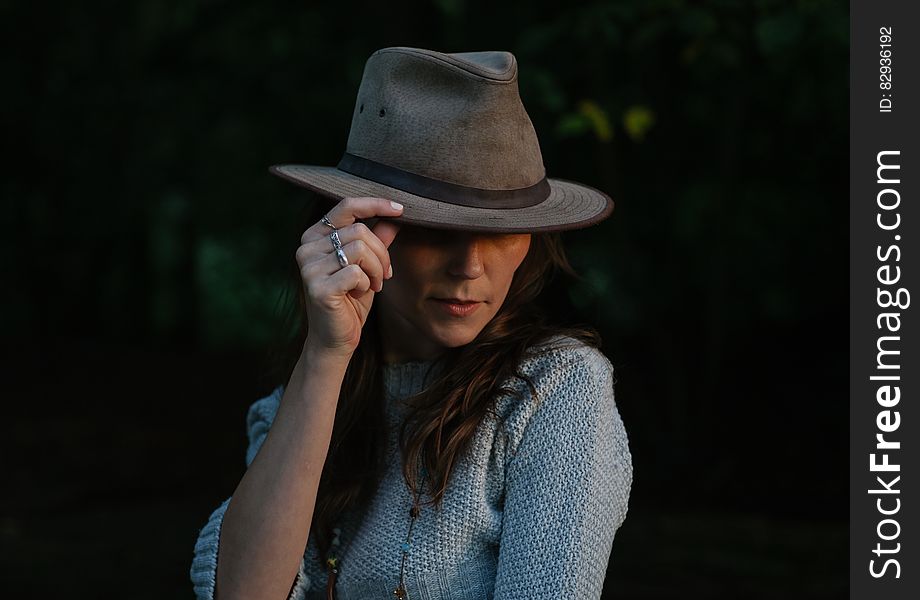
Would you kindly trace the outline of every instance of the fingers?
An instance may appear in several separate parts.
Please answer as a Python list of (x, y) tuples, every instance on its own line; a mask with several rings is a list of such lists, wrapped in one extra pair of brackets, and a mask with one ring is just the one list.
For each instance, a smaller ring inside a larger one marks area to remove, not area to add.
[[(300, 267), (302, 279), (307, 287), (313, 289), (320, 283), (325, 290), (333, 277), (339, 284), (355, 286), (345, 290), (358, 299), (369, 290), (382, 291), (384, 279), (389, 278), (392, 272), (388, 248), (395, 238), (399, 230), (399, 225), (378, 217), (395, 217), (402, 214), (402, 207), (382, 198), (343, 198), (327, 215), (328, 220), (336, 226), (336, 233), (349, 264), (344, 268), (339, 264), (331, 237), (332, 229), (322, 221), (317, 222), (305, 231), (301, 238), (301, 245), (297, 250), (295, 257)], [(373, 225), (372, 229), (357, 219), (369, 219)], [(360, 278), (355, 271), (361, 271)]]
[(380, 221), (375, 224), (371, 230), (377, 238), (381, 241), (385, 248), (389, 248), (400, 229), (400, 224), (393, 221)]
[(334, 294), (341, 294), (348, 293), (358, 299), (371, 289), (372, 285), (371, 281), (364, 270), (359, 265), (351, 264), (346, 267), (340, 269), (327, 279), (328, 284)]
[[(402, 215), (403, 207), (387, 199), (371, 197), (354, 197), (343, 199), (325, 215), (335, 227), (341, 229), (354, 223), (359, 219), (369, 219), (375, 217), (396, 217)], [(305, 231), (301, 239), (301, 245), (329, 234), (331, 229), (320, 220)]]
[[(364, 223), (358, 222), (337, 231), (337, 235), (350, 262), (358, 262), (369, 267), (368, 274), (373, 281), (372, 289), (379, 292), (382, 287), (383, 279), (389, 278), (389, 272), (391, 265), (390, 256), (387, 248), (392, 242), (400, 227), (393, 222), (381, 221), (376, 224), (372, 230)], [(323, 261), (323, 274), (328, 274), (340, 267), (338, 263), (331, 238), (328, 234), (321, 238), (307, 243), (298, 248), (297, 259), (302, 266), (311, 262)], [(368, 251), (375, 256), (376, 262), (365, 256)], [(377, 273), (378, 264), (382, 273)], [(380, 275), (379, 281), (376, 275)]]
[(346, 245), (354, 241), (362, 241), (367, 244), (377, 257), (383, 268), (383, 272), (386, 274), (390, 266), (390, 259), (385, 242), (371, 229), (364, 223), (357, 222), (338, 232), (342, 244)]
[(390, 200), (379, 198), (357, 197), (359, 198), (345, 198), (336, 205), (327, 215), (330, 221), (337, 227), (353, 224), (357, 219), (365, 219), (375, 217), (393, 217), (401, 215), (403, 210), (401, 205)]
[(310, 281), (306, 288), (311, 303), (331, 308), (330, 301), (347, 293), (357, 299), (361, 297), (371, 289), (371, 281), (362, 268), (356, 264), (351, 264), (336, 271), (332, 276), (312, 279), (305, 275), (305, 281)]
[[(344, 249), (351, 245), (360, 242), (357, 246), (351, 248), (346, 254), (352, 261), (352, 254), (360, 255), (365, 248), (370, 250), (384, 268), (384, 273), (389, 266), (389, 255), (383, 242), (363, 223), (358, 222), (336, 232), (337, 236)], [(319, 239), (308, 243), (301, 247), (306, 254), (312, 256), (312, 260), (323, 260), (328, 256), (335, 258), (333, 241), (331, 234)], [(334, 260), (328, 264), (338, 264)]]
[[(377, 249), (373, 247), (374, 243), (369, 243), (362, 238), (346, 243), (344, 239), (342, 249), (349, 263), (346, 267), (342, 267), (335, 252), (331, 250), (331, 241), (329, 253), (319, 254), (320, 259), (302, 261), (301, 273), (306, 281), (313, 281), (330, 277), (345, 269), (356, 265), (370, 280), (369, 288), (376, 292), (382, 290), (386, 270), (378, 255), (378, 251), (387, 254), (381, 241), (371, 234), (368, 229), (367, 235), (376, 239)], [(301, 247), (298, 252), (313, 245), (312, 243)], [(365, 229), (367, 228), (360, 224), (355, 224)]]
[[(387, 271), (379, 257), (371, 246), (362, 239), (358, 239), (343, 245), (342, 249), (348, 259), (349, 265), (357, 264), (369, 278), (371, 283), (370, 288), (377, 293), (382, 290), (384, 278)], [(334, 253), (330, 255), (329, 262), (335, 263), (331, 267), (329, 275), (342, 268), (338, 261), (338, 256)], [(377, 240), (381, 246), (383, 245)]]

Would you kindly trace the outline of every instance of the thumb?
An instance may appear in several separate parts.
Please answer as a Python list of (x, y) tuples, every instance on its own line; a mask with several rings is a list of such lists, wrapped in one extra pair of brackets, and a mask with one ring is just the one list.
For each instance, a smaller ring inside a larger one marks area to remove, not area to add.
[(391, 245), (400, 229), (400, 224), (389, 220), (382, 219), (373, 226), (372, 231), (384, 244), (387, 248)]

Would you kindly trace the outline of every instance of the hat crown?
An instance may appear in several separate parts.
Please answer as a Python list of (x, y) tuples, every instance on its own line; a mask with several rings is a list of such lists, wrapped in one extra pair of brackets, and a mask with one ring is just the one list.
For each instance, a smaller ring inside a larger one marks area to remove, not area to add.
[(346, 149), (347, 153), (397, 169), (438, 181), (487, 190), (513, 190), (533, 186), (544, 179), (545, 171), (536, 133), (519, 96), (516, 60), (512, 53), (496, 51), (447, 54), (416, 48), (394, 47), (378, 50), (367, 61), (358, 93)]

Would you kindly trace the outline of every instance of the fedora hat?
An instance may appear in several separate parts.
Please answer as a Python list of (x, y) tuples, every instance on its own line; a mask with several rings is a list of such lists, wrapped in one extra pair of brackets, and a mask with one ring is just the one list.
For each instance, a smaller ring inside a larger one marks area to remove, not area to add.
[(374, 52), (367, 60), (357, 96), (345, 152), (336, 167), (293, 164), (271, 166), (269, 172), (332, 199), (359, 196), (381, 197), (397, 201), (406, 207), (395, 221), (435, 228), (506, 233), (572, 230), (589, 226), (609, 217), (614, 207), (610, 197), (597, 189), (575, 182), (546, 176), (537, 135), (519, 96), (517, 62), (512, 53), (501, 51), (446, 53), (407, 47), (389, 47)]

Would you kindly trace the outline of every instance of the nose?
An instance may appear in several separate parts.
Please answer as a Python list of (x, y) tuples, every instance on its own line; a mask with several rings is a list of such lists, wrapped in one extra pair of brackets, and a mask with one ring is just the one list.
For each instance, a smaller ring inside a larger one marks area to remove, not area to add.
[(482, 259), (482, 250), (480, 247), (481, 240), (476, 236), (463, 236), (458, 238), (452, 249), (448, 272), (453, 276), (469, 279), (474, 279), (480, 277), (484, 271), (484, 267)]

